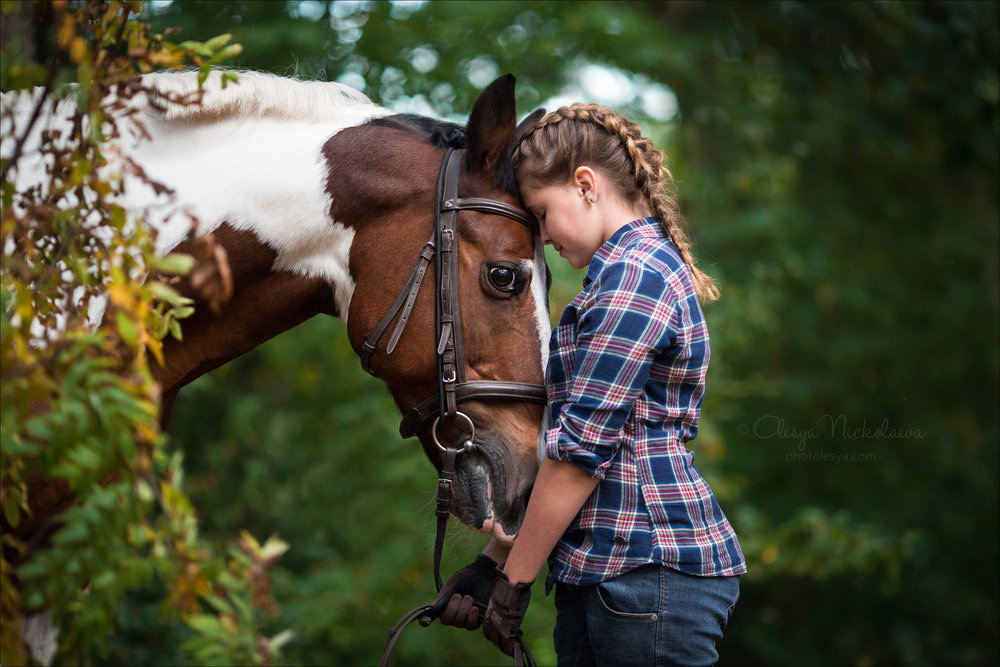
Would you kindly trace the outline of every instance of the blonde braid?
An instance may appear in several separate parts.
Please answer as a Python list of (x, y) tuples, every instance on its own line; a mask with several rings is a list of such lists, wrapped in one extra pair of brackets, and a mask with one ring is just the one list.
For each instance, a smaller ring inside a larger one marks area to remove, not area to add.
[[(672, 174), (664, 165), (664, 155), (649, 139), (642, 136), (639, 126), (602, 105), (577, 103), (556, 110), (546, 115), (531, 129), (522, 136), (514, 153), (514, 163), (520, 175), (522, 167), (528, 175), (527, 180), (544, 184), (563, 181), (581, 164), (591, 164), (616, 180), (621, 194), (628, 199), (637, 198), (652, 215), (660, 218), (664, 229), (690, 270), (696, 293), (702, 301), (713, 301), (719, 298), (719, 291), (713, 280), (697, 266), (684, 227), (684, 220), (677, 201)], [(601, 128), (603, 133), (592, 132), (594, 127)]]

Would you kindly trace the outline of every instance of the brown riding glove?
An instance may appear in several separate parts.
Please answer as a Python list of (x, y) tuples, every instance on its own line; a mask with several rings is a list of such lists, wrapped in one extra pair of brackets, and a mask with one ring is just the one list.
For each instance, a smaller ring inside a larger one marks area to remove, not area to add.
[(496, 569), (496, 578), (483, 623), (483, 632), (485, 637), (496, 645), (507, 655), (513, 655), (514, 645), (521, 634), (520, 626), (530, 601), (530, 588), (533, 582), (512, 584), (499, 565)]
[(473, 563), (461, 569), (449, 578), (432, 604), (434, 615), (438, 617), (443, 625), (466, 628), (471, 631), (479, 628), (486, 611), (496, 576), (498, 564), (487, 556), (480, 554)]

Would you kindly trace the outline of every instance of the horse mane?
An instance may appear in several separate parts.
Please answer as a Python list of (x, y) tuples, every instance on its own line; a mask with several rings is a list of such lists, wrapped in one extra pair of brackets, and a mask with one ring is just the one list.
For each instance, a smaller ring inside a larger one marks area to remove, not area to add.
[(238, 82), (230, 82), (224, 89), (221, 84), (223, 70), (213, 70), (203, 85), (204, 93), (200, 104), (184, 104), (174, 101), (182, 98), (193, 99), (198, 89), (196, 71), (178, 72), (159, 72), (143, 75), (142, 83), (166, 99), (157, 100), (162, 109), (155, 109), (167, 120), (215, 120), (244, 117), (256, 118), (267, 117), (291, 120), (310, 120), (319, 121), (333, 119), (347, 106), (377, 106), (366, 96), (352, 87), (336, 82), (304, 81), (256, 71), (238, 71)]
[(456, 123), (430, 118), (416, 114), (406, 113), (371, 119), (368, 124), (374, 126), (388, 127), (405, 131), (418, 135), (436, 147), (444, 149), (450, 148), (459, 149), (466, 148), (465, 129)]
[[(455, 123), (407, 113), (408, 114), (397, 114), (370, 119), (367, 125), (399, 129), (419, 136), (435, 147), (445, 149), (449, 148), (458, 149), (466, 148), (466, 139), (465, 128)], [(520, 193), (509, 154), (504, 161), (504, 169), (494, 177), (494, 187), (513, 194), (520, 200)]]

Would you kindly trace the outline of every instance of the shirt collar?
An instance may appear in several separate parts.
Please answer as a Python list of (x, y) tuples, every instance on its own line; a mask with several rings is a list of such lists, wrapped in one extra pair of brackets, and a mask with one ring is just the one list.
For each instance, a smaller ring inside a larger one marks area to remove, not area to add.
[(660, 218), (656, 217), (646, 217), (632, 221), (618, 229), (607, 241), (598, 248), (590, 262), (587, 272), (583, 280), (583, 287), (587, 286), (594, 281), (603, 269), (606, 263), (615, 255), (618, 248), (627, 244), (634, 238), (650, 235), (650, 231), (658, 235), (662, 228)]

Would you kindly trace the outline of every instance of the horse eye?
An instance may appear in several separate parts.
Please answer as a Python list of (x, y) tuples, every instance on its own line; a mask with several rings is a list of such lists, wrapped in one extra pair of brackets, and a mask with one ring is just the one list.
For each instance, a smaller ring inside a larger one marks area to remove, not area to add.
[(518, 287), (517, 282), (517, 274), (514, 269), (508, 266), (496, 265), (488, 268), (487, 276), (491, 286), (501, 292), (508, 293), (512, 293), (516, 291)]

